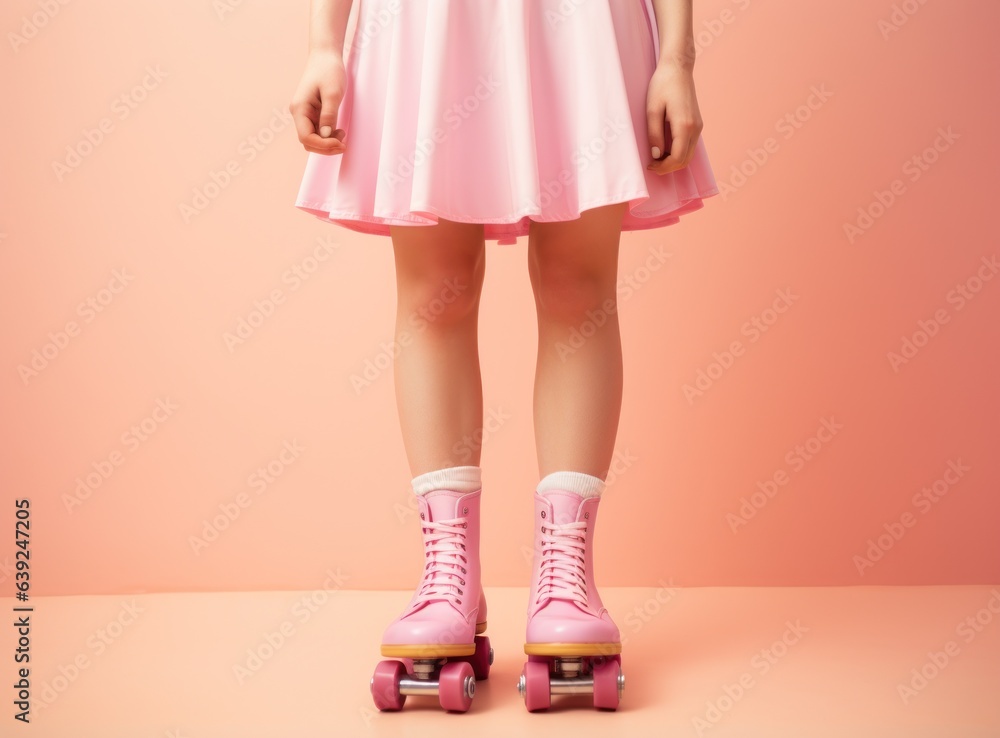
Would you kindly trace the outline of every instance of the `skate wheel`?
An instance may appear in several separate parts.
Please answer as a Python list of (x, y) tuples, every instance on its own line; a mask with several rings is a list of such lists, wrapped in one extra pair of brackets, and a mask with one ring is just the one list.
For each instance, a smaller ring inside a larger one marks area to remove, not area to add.
[(620, 661), (613, 659), (609, 659), (603, 663), (595, 665), (593, 669), (593, 702), (594, 708), (616, 710), (620, 702), (619, 687), (619, 677), (621, 673)]
[(490, 668), (492, 661), (490, 642), (488, 636), (475, 636), (476, 651), (474, 655), (466, 658), (473, 668), (474, 674), (477, 681), (487, 680), (490, 672)]
[(449, 710), (463, 712), (467, 711), (471, 705), (475, 690), (475, 677), (472, 665), (466, 661), (454, 661), (445, 664), (440, 671), (439, 682), (439, 701), (442, 708)]
[(549, 671), (549, 664), (544, 661), (527, 661), (524, 666), (522, 673), (525, 689), (524, 693), (525, 705), (529, 712), (550, 708), (551, 701)]
[(383, 711), (391, 711), (400, 710), (405, 702), (407, 696), (399, 693), (400, 679), (406, 674), (404, 664), (396, 660), (384, 660), (377, 664), (370, 686), (373, 699), (377, 708)]

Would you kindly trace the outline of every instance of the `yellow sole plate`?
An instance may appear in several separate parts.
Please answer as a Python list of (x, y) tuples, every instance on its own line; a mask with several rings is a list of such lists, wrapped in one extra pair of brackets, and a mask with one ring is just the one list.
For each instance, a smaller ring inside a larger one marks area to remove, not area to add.
[(524, 652), (528, 655), (565, 657), (578, 656), (607, 656), (621, 653), (621, 643), (525, 643)]
[(381, 656), (415, 659), (467, 656), (475, 654), (475, 644), (425, 644), (423, 645), (381, 645)]

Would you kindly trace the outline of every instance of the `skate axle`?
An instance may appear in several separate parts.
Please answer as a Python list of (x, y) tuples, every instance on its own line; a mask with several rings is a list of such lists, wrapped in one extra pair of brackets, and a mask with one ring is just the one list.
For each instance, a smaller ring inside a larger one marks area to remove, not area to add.
[(593, 678), (591, 676), (566, 678), (555, 676), (550, 676), (550, 694), (592, 694), (594, 686)]
[[(400, 678), (398, 691), (402, 695), (412, 695), (417, 696), (421, 695), (438, 696), (440, 689), (440, 681), (436, 678), (412, 678), (408, 676), (404, 676)], [(475, 693), (475, 681), (474, 676), (468, 676), (463, 681), (463, 685), (462, 692), (467, 698), (472, 699)]]

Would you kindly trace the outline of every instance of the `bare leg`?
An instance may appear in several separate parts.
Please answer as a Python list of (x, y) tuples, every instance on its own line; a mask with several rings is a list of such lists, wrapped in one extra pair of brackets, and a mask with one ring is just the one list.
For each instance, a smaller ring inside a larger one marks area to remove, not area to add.
[[(618, 322), (616, 289), (621, 225), (627, 202), (584, 211), (580, 220), (552, 223), (531, 223), (529, 235), (528, 270), (535, 297), (538, 323), (538, 348), (534, 392), (534, 423), (540, 477), (555, 471), (576, 471), (607, 479), (619, 423), (623, 386), (622, 349)], [(574, 328), (584, 337), (582, 343), (570, 335)]]
[(395, 336), (400, 351), (394, 363), (394, 380), (400, 426), (411, 472), (413, 476), (451, 466), (480, 465), (480, 448), (462, 441), (473, 436), (483, 423), (483, 395), (478, 349), (478, 311), (485, 268), (485, 244), (482, 225), (461, 223), (440, 219), (436, 226), (394, 226), (390, 228), (395, 257), (397, 292)]

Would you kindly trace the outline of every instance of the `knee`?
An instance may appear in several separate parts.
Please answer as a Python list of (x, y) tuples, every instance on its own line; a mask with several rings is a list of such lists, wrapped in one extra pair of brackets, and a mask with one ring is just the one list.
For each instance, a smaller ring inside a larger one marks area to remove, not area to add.
[(616, 312), (615, 287), (613, 278), (591, 267), (564, 263), (554, 260), (541, 259), (533, 267), (532, 279), (537, 309), (540, 317), (546, 320), (576, 325), (597, 312), (612, 314)]
[(479, 262), (452, 261), (424, 265), (421, 269), (399, 276), (398, 303), (398, 317), (412, 327), (431, 328), (446, 328), (461, 322), (477, 313), (483, 280), (483, 270)]

